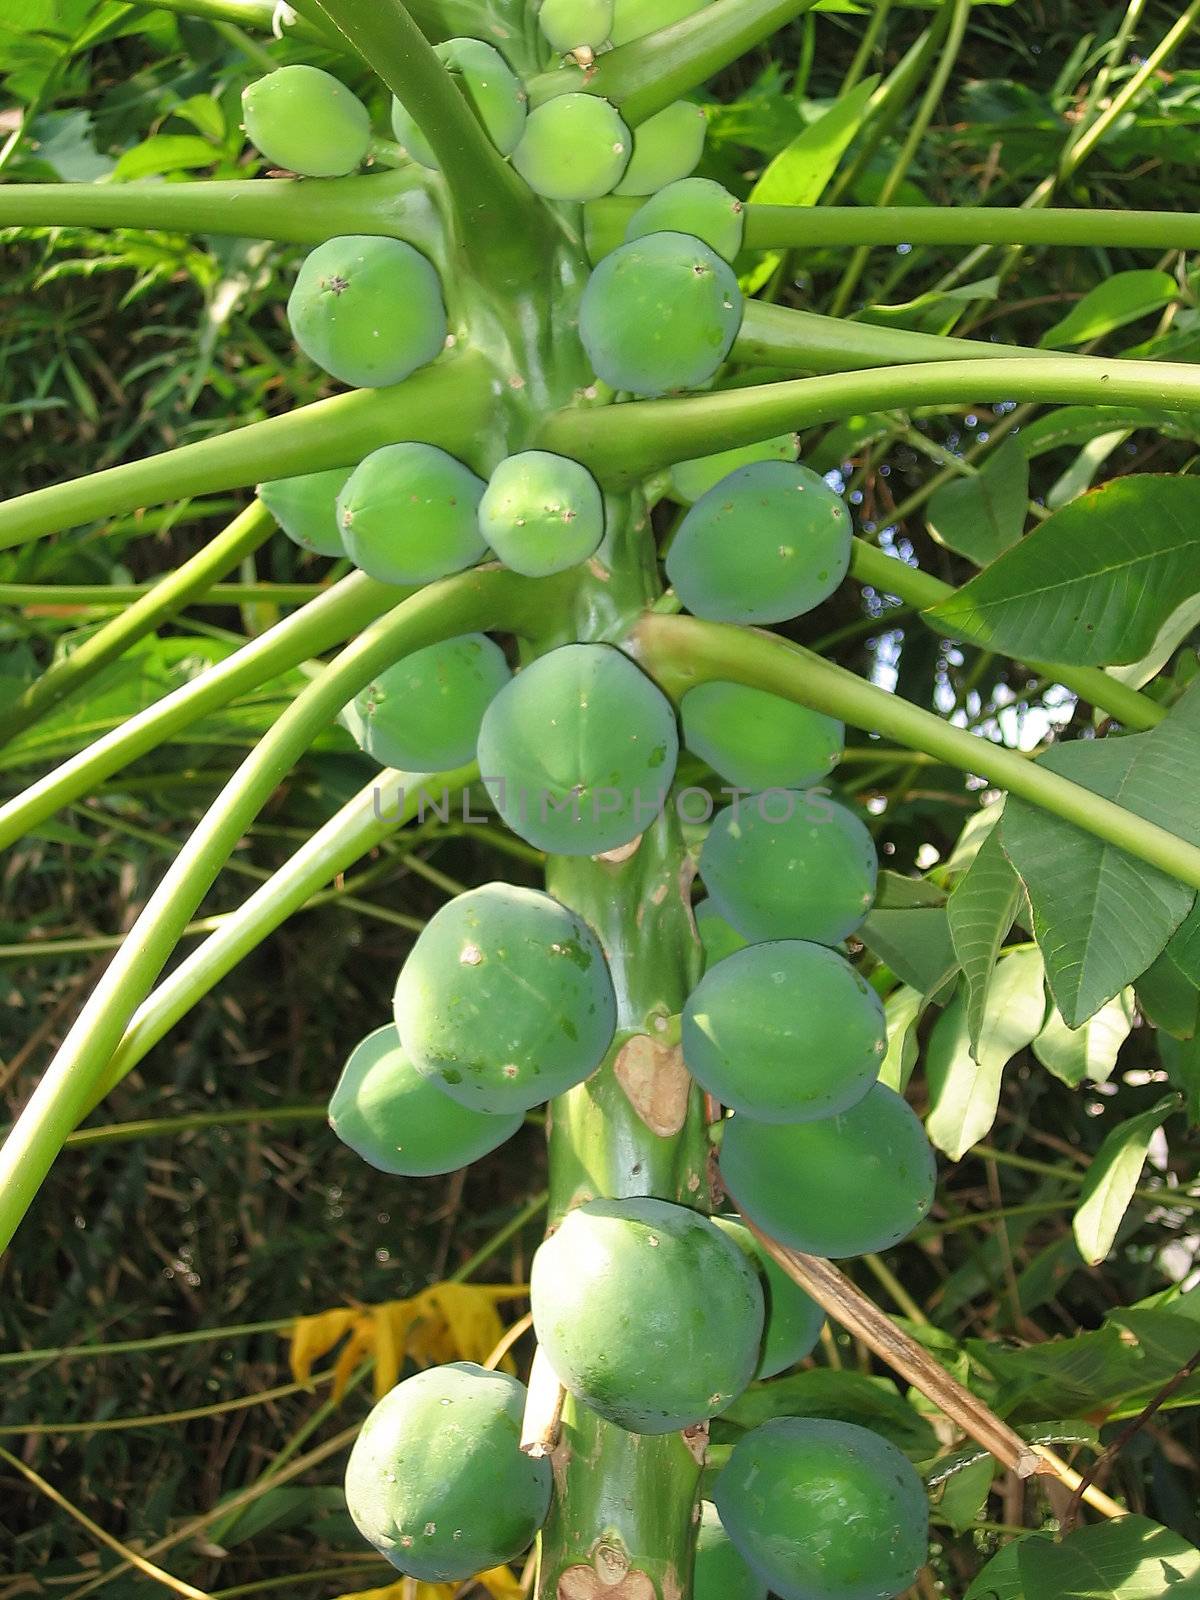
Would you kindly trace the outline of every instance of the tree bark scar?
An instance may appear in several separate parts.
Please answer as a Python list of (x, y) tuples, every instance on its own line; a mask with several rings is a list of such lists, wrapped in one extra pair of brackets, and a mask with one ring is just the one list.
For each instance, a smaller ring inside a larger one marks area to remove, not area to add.
[(640, 1119), (657, 1136), (665, 1138), (674, 1136), (680, 1132), (686, 1120), (692, 1079), (684, 1066), (681, 1047), (662, 1045), (647, 1035), (639, 1034), (628, 1040), (621, 1048), (614, 1063), (614, 1075)]
[(557, 1588), (557, 1600), (658, 1600), (654, 1584), (645, 1573), (637, 1570), (627, 1571), (613, 1583), (607, 1582), (595, 1566), (581, 1564), (569, 1568), (561, 1574)]

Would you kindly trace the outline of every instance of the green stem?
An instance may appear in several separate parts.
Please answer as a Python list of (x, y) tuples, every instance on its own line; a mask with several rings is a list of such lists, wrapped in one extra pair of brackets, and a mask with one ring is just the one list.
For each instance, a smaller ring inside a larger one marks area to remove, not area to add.
[(745, 304), (742, 324), (730, 358), (752, 366), (771, 366), (795, 372), (831, 373), (918, 362), (1044, 358), (1044, 353), (1019, 346), (964, 339), (901, 329), (888, 329), (750, 299)]
[(0, 503), (0, 549), (104, 517), (199, 493), (251, 486), (261, 481), (352, 465), (375, 448), (397, 440), (414, 439), (470, 456), (492, 420), (495, 402), (485, 360), (472, 350), (438, 361), (397, 385), (380, 389), (356, 390), (146, 458), (28, 493)]
[(274, 519), (256, 499), (222, 532), (64, 658), (52, 665), (0, 713), (0, 743), (10, 739), (81, 687), (100, 669), (120, 656), (138, 640), (144, 638), (265, 542), (275, 529)]
[(842, 81), (838, 95), (839, 99), (848, 94), (863, 78), (890, 12), (894, 0), (876, 0), (852, 61)]
[[(276, 10), (274, 0), (138, 0), (138, 4), (150, 9), (163, 10), (179, 15), (220, 23), (230, 24), (268, 34), (273, 34)], [(332, 38), (303, 17), (298, 16), (295, 22), (284, 29), (286, 35), (329, 46)]]
[(291, 1328), (296, 1319), (290, 1316), (236, 1325), (223, 1326), (107, 1343), (80, 1344), (0, 1353), (0, 1367), (76, 1359), (94, 1359), (168, 1349), (206, 1342), (220, 1342), (272, 1332), (284, 1332)]
[(951, 767), (980, 776), (1200, 890), (1200, 850), (1167, 830), (1000, 745), (971, 734), (805, 650), (770, 635), (681, 616), (667, 617), (647, 613), (636, 626), (635, 636), (647, 668), (676, 696), (700, 680), (723, 679), (767, 690), (918, 751), (935, 755)]
[(313, 1104), (266, 1106), (215, 1112), (200, 1112), (78, 1129), (69, 1134), (64, 1145), (72, 1148), (166, 1136), (199, 1129), (259, 1125), (273, 1125), (297, 1122), (322, 1121), (327, 1117), (328, 1105), (324, 1101)]
[[(101, 611), (120, 609), (132, 605), (158, 587), (162, 580), (133, 584), (68, 584), (46, 583), (24, 584), (0, 582), (0, 605), (31, 609), (73, 607)], [(211, 583), (190, 596), (182, 609), (201, 605), (216, 606), (239, 605), (246, 602), (262, 602), (280, 605), (303, 604), (329, 591), (329, 583), (268, 583)]]

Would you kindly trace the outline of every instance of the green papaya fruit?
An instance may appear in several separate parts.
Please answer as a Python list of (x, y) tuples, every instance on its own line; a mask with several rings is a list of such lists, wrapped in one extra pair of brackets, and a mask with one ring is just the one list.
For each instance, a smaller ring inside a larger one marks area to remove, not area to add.
[(511, 155), (513, 165), (533, 191), (553, 200), (577, 202), (591, 201), (611, 192), (628, 166), (632, 148), (632, 135), (615, 106), (598, 96), (584, 93), (564, 93), (545, 102), (529, 113), (521, 138)]
[(544, 576), (568, 569), (587, 559), (598, 548), (604, 533), (604, 509), (602, 493), (591, 473), (578, 462), (546, 451), (530, 450), (507, 457), (494, 470), (479, 506), (480, 533), (506, 567), (528, 576)]
[(342, 712), (342, 721), (363, 751), (384, 766), (411, 772), (434, 772), (461, 766), (473, 759), (482, 718), (489, 702), (511, 676), (503, 651), (488, 636), (476, 633), (441, 641), (411, 654), (379, 674)]
[(402, 1044), (418, 1070), (461, 1104), (477, 1111), (513, 1114), (550, 1099), (591, 1075), (609, 1048), (616, 1025), (616, 1002), (607, 963), (594, 933), (580, 918), (543, 892), (494, 882), (454, 898), (428, 921), (404, 964), (395, 990), (395, 1020)]
[(739, 1206), (765, 1232), (783, 1244), (815, 1256), (841, 1258), (888, 1249), (907, 1236), (928, 1213), (934, 1194), (937, 1163), (918, 1117), (901, 1097), (879, 1082), (851, 1109), (828, 1120), (768, 1125), (737, 1113), (722, 1125), (720, 1164), (724, 1182)]
[[(491, 141), (503, 155), (509, 155), (519, 142), (526, 119), (526, 94), (519, 80), (493, 45), (479, 39), (458, 37), (446, 40), (434, 46), (434, 51), (459, 86)], [(417, 124), (399, 100), (393, 99), (391, 117), (395, 139), (414, 160), (433, 170), (439, 170), (436, 156)]]
[(691, 505), (738, 468), (761, 461), (795, 462), (798, 454), (799, 442), (796, 433), (787, 433), (748, 445), (736, 447), (707, 456), (676, 463), (670, 469), (672, 497), (686, 505)]
[(536, 1252), (531, 1269), (531, 1302), (538, 1341), (563, 1386), (606, 1419), (637, 1433), (665, 1433), (685, 1428), (721, 1411), (752, 1380), (762, 1337), (764, 1306), (759, 1278), (738, 1247), (705, 1217), (689, 1208), (650, 1198), (591, 1201), (572, 1210)]
[(759, 1362), (753, 1377), (763, 1380), (779, 1374), (807, 1356), (817, 1344), (825, 1319), (824, 1311), (795, 1283), (760, 1245), (750, 1230), (739, 1218), (717, 1215), (711, 1219), (743, 1252), (759, 1274), (763, 1284), (765, 1304), (765, 1327)]
[(723, 681), (712, 681), (696, 685), (685, 693), (679, 705), (684, 744), (732, 786), (754, 792), (776, 788), (806, 789), (827, 776), (840, 760), (845, 743), (843, 723), (760, 689)]
[(702, 9), (709, 0), (614, 0), (614, 13), (610, 36), (611, 43), (615, 47), (672, 25)]
[(649, 196), (669, 184), (687, 178), (701, 159), (708, 127), (704, 108), (680, 99), (638, 125), (633, 133), (633, 150), (628, 164), (613, 192), (620, 195)]
[(248, 137), (274, 166), (308, 177), (327, 177), (347, 174), (355, 170), (366, 156), (371, 138), (370, 115), (358, 97), (335, 77), (321, 69), (305, 64), (284, 65), (250, 84), (242, 93), (243, 118)]
[(597, 855), (626, 845), (647, 829), (666, 801), (675, 768), (678, 746), (674, 710), (654, 684), (619, 650), (606, 644), (565, 644), (536, 659), (503, 688), (487, 708), (480, 731), (478, 756), (484, 783), (502, 818), (515, 833), (541, 849), (567, 855)]
[(907, 1458), (889, 1441), (859, 1425), (815, 1418), (781, 1417), (748, 1431), (735, 1445), (729, 1461), (716, 1480), (714, 1499), (723, 1527), (741, 1554), (780, 1600), (889, 1600), (911, 1587), (927, 1555), (929, 1506), (921, 1479)]
[(341, 382), (355, 387), (378, 387), (398, 383), (441, 353), (447, 334), (447, 320), (439, 277), (429, 261), (405, 241), (377, 236), (345, 236), (329, 239), (311, 252), (302, 263), (287, 304), (288, 321), (297, 345), (322, 369)]
[(478, 526), (478, 506), (487, 485), (466, 466), (436, 446), (417, 442), (399, 442), (374, 450), (355, 468), (337, 501), (338, 520), (347, 554), (358, 567), (380, 582), (398, 585), (424, 584), (475, 564), (487, 551)]
[(706, 1501), (702, 1503), (700, 1524), (697, 1536), (692, 1593), (692, 1600), (768, 1600), (767, 1588), (742, 1558), (721, 1525), (715, 1506)]
[(607, 42), (612, 27), (614, 8), (613, 0), (542, 0), (538, 13), (538, 26), (551, 47), (562, 56), (582, 48), (595, 51)]
[(351, 473), (352, 468), (337, 468), (327, 471), (268, 481), (258, 486), (257, 495), (290, 540), (303, 548), (325, 556), (344, 556), (345, 551), (336, 511), (336, 501)]
[(580, 336), (596, 375), (612, 388), (650, 397), (699, 386), (711, 379), (729, 352), (741, 323), (743, 304), (737, 281), (729, 265), (698, 238), (665, 231), (622, 245), (603, 258), (590, 275), (580, 303)]
[(685, 177), (666, 185), (650, 196), (631, 217), (626, 227), (625, 241), (630, 242), (658, 232), (677, 232), (700, 239), (731, 265), (741, 248), (744, 229), (744, 205), (732, 193), (711, 179)]
[(350, 1054), (329, 1104), (329, 1122), (336, 1136), (379, 1171), (402, 1176), (424, 1177), (457, 1171), (503, 1144), (523, 1123), (523, 1112), (499, 1115), (471, 1111), (446, 1095), (433, 1081), (417, 1072), (401, 1046), (395, 1025), (388, 1024), (367, 1035)]
[(887, 1047), (883, 1005), (875, 991), (844, 957), (822, 945), (795, 939), (753, 944), (734, 952), (707, 972), (689, 996), (682, 1014), (682, 1041), (685, 1065), (701, 1086), (723, 1104), (760, 1122), (783, 1123), (823, 1119), (848, 1110), (864, 1097), (878, 1076)]
[[(851, 524), (847, 508), (821, 477), (796, 463), (770, 459), (737, 468), (691, 505), (672, 542), (665, 561), (668, 578), (685, 608), (704, 619), (761, 625), (790, 620), (816, 608), (839, 587), (848, 570), (852, 545)], [(596, 269), (601, 272), (616, 251)]]
[(693, 914), (703, 951), (706, 970), (737, 950), (745, 948), (747, 940), (721, 916), (709, 899), (696, 904)]
[(552, 1484), (550, 1463), (521, 1453), (519, 1446), (526, 1391), (516, 1378), (469, 1363), (454, 1363), (423, 1370), (394, 1387), (370, 1412), (350, 1453), (345, 1482), (347, 1507), (358, 1530), (398, 1571), (424, 1582), (459, 1583), (524, 1553), (548, 1513)]

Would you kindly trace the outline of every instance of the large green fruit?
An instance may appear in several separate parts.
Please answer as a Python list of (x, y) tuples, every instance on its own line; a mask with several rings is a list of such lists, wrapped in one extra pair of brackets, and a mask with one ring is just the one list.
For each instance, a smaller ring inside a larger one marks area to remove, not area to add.
[(352, 468), (335, 468), (327, 471), (268, 481), (258, 486), (258, 497), (291, 540), (303, 548), (325, 556), (345, 555), (345, 551), (336, 511), (336, 501), (351, 473)]
[(327, 177), (351, 173), (366, 156), (371, 136), (369, 112), (356, 95), (331, 74), (308, 64), (284, 65), (249, 85), (242, 93), (243, 116), (248, 137), (273, 165), (307, 177)]
[(322, 369), (346, 385), (376, 387), (398, 383), (441, 353), (448, 330), (440, 282), (430, 262), (410, 245), (400, 240), (373, 236), (346, 236), (329, 239), (305, 257), (288, 300), (287, 315), (296, 344)]
[(585, 288), (580, 307), (580, 336), (597, 376), (613, 388), (648, 397), (699, 386), (714, 375), (728, 353), (741, 323), (743, 305), (736, 279), (730, 267), (701, 240), (679, 233), (663, 232), (617, 247), (596, 266)]
[[(493, 144), (505, 155), (510, 154), (520, 140), (526, 117), (526, 95), (519, 81), (498, 51), (491, 45), (479, 39), (458, 37), (435, 45), (435, 52), (460, 87)], [(413, 159), (431, 169), (438, 170), (438, 162), (426, 138), (399, 100), (393, 99), (391, 119), (395, 137)]]
[(844, 745), (844, 725), (839, 721), (762, 690), (729, 682), (711, 681), (697, 685), (685, 693), (679, 706), (684, 744), (733, 787), (755, 791), (777, 788), (800, 789), (810, 787), (828, 774), (841, 758)]
[(544, 36), (555, 51), (565, 55), (581, 48), (596, 50), (608, 40), (613, 22), (614, 0), (542, 0), (538, 13), (538, 24)]
[(616, 1002), (608, 967), (596, 936), (579, 917), (543, 892), (494, 882), (456, 897), (436, 913), (420, 934), (399, 975), (394, 998), (396, 1026), (414, 1066), (458, 1102), (479, 1112), (520, 1113), (561, 1093), (587, 1077), (598, 1066), (611, 1043), (616, 1023)]
[(418, 1073), (403, 1050), (395, 1026), (388, 1024), (373, 1031), (354, 1048), (346, 1063), (329, 1105), (329, 1123), (336, 1135), (374, 1168), (391, 1174), (422, 1177), (457, 1171), (498, 1147), (521, 1127), (524, 1114), (495, 1115), (472, 1111), (449, 1097), (434, 1082)]
[(715, 817), (701, 852), (699, 870), (715, 908), (748, 940), (796, 939), (838, 945), (862, 923), (874, 897), (878, 861), (870, 834), (862, 821), (818, 788), (806, 790), (773, 789), (738, 799)]
[(604, 508), (601, 490), (589, 471), (578, 462), (546, 451), (529, 450), (505, 458), (493, 473), (479, 507), (480, 532), (497, 556), (511, 569), (528, 576), (545, 576), (578, 565), (596, 550), (604, 534)]
[(634, 132), (632, 156), (614, 192), (621, 195), (651, 195), (667, 185), (685, 178), (693, 171), (702, 156), (708, 123), (704, 110), (691, 102), (680, 100), (666, 107), (637, 126)]
[(694, 919), (701, 942), (706, 970), (736, 951), (746, 947), (747, 940), (721, 916), (710, 900), (705, 899), (694, 906)]
[(760, 461), (734, 470), (689, 509), (667, 553), (666, 572), (681, 602), (694, 615), (711, 620), (761, 625), (789, 620), (816, 608), (838, 588), (848, 571), (852, 544), (850, 518), (842, 501), (818, 475), (791, 461)]
[(733, 1110), (769, 1124), (825, 1119), (858, 1104), (876, 1080), (886, 1051), (886, 1029), (882, 1004), (874, 990), (843, 956), (825, 946), (798, 940), (755, 943), (728, 956), (706, 973), (687, 1000), (682, 1016), (682, 1041), (685, 1065), (704, 1089)]
[(766, 1586), (745, 1562), (722, 1527), (715, 1507), (708, 1501), (702, 1503), (700, 1525), (697, 1536), (692, 1594), (692, 1600), (768, 1600)]
[(630, 219), (625, 232), (625, 241), (630, 242), (658, 232), (677, 232), (700, 238), (718, 255), (731, 264), (741, 248), (744, 226), (744, 204), (721, 185), (710, 179), (687, 177), (671, 183), (652, 194)]
[(613, 850), (637, 838), (663, 809), (674, 773), (679, 748), (674, 713), (661, 691), (619, 650), (606, 644), (565, 644), (534, 661), (495, 697), (484, 716), (477, 751), (484, 783), (501, 816), (512, 830), (540, 849), (567, 855), (597, 855)]
[(615, 0), (613, 21), (610, 33), (611, 42), (614, 47), (676, 23), (703, 8), (709, 0)]
[(764, 1306), (759, 1278), (737, 1246), (700, 1213), (657, 1199), (593, 1200), (571, 1211), (535, 1254), (531, 1272), (531, 1302), (537, 1339), (562, 1385), (606, 1419), (637, 1433), (665, 1433), (688, 1427), (723, 1410), (747, 1385), (753, 1376), (762, 1337)]
[(759, 1245), (751, 1231), (738, 1217), (714, 1216), (711, 1220), (740, 1248), (759, 1274), (764, 1291), (765, 1309), (765, 1326), (759, 1361), (754, 1376), (759, 1380), (770, 1378), (792, 1366), (810, 1353), (818, 1341), (825, 1318), (823, 1310), (779, 1266)]
[(341, 719), (363, 751), (382, 765), (412, 772), (432, 772), (461, 766), (474, 758), (481, 720), (489, 702), (511, 676), (503, 651), (486, 635), (475, 633), (442, 641), (413, 653), (378, 675), (343, 712)]
[(529, 1546), (548, 1513), (552, 1483), (550, 1463), (521, 1453), (519, 1446), (526, 1391), (516, 1378), (469, 1363), (454, 1363), (424, 1370), (393, 1388), (370, 1412), (350, 1453), (345, 1482), (347, 1508), (360, 1533), (402, 1573), (424, 1581), (457, 1583), (519, 1556)]
[(612, 191), (626, 169), (632, 149), (632, 135), (614, 105), (598, 96), (584, 93), (565, 93), (547, 101), (529, 113), (521, 139), (512, 154), (512, 164), (535, 192), (554, 200), (580, 202), (596, 199)]
[(337, 502), (339, 523), (347, 553), (358, 567), (380, 582), (398, 585), (424, 584), (475, 564), (487, 550), (478, 527), (478, 506), (486, 484), (466, 466), (436, 446), (417, 442), (403, 442), (384, 446), (370, 453), (353, 472)]
[(927, 1555), (928, 1503), (922, 1482), (909, 1461), (891, 1442), (856, 1424), (814, 1418), (782, 1417), (765, 1422), (739, 1439), (715, 1486), (714, 1498), (723, 1526), (741, 1553), (781, 1600), (889, 1600), (911, 1586)]
[(851, 1110), (823, 1121), (768, 1125), (739, 1114), (724, 1122), (720, 1161), (723, 1178), (738, 1205), (769, 1235), (792, 1248), (817, 1256), (839, 1258), (886, 1250), (907, 1236), (929, 1211), (937, 1178), (934, 1156), (918, 1117), (898, 1094), (878, 1082)]
[(672, 497), (690, 506), (738, 468), (761, 461), (796, 462), (799, 443), (796, 433), (786, 433), (748, 445), (736, 447), (707, 456), (676, 463), (670, 470)]

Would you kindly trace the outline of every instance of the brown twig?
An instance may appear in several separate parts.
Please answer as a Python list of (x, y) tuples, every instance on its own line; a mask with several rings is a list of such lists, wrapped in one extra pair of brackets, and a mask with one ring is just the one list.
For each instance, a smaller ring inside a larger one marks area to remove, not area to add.
[(539, 1345), (534, 1355), (529, 1378), (527, 1400), (524, 1414), (520, 1446), (522, 1452), (537, 1459), (548, 1456), (558, 1443), (565, 1391)]

